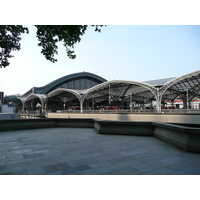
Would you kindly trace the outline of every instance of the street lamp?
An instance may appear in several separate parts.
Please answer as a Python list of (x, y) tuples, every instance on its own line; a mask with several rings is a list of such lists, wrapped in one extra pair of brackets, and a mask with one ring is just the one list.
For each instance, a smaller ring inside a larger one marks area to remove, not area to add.
[(187, 88), (187, 111), (189, 109), (189, 105), (188, 98), (188, 86)]
[(94, 95), (92, 98), (92, 109), (94, 113)]
[(64, 108), (64, 113), (65, 111), (65, 97), (64, 100), (64, 106), (63, 104)]
[(130, 91), (130, 110), (132, 110), (132, 93)]
[(111, 94), (110, 87), (110, 83), (109, 86), (109, 106), (111, 102)]

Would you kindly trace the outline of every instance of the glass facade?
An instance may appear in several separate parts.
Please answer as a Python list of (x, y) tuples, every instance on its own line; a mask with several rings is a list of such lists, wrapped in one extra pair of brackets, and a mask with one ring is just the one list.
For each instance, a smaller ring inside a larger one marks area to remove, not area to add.
[(101, 83), (101, 82), (90, 77), (82, 77), (80, 78), (74, 79), (68, 80), (68, 81), (56, 86), (55, 90), (56, 89), (61, 88), (69, 89), (78, 90), (88, 89), (92, 87)]

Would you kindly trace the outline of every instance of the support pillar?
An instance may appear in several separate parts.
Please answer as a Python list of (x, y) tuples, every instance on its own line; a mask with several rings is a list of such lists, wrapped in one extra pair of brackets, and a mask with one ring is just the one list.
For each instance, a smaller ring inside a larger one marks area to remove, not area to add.
[(132, 111), (132, 93), (130, 93), (130, 111)]
[(157, 105), (157, 113), (161, 113), (161, 105), (162, 95), (160, 94), (158, 88), (157, 91), (156, 99)]
[(44, 112), (44, 103), (45, 102), (41, 101), (42, 105), (42, 115)]
[(174, 100), (171, 100), (172, 104), (171, 103), (172, 106), (172, 110), (174, 106)]
[(80, 104), (80, 112), (83, 113), (83, 100), (79, 100)]
[(185, 98), (181, 99), (183, 100), (183, 109), (187, 109), (188, 108), (187, 104), (188, 106), (187, 99)]
[(124, 97), (121, 97), (121, 108), (123, 111), (124, 107)]
[(23, 113), (25, 110), (25, 101), (22, 101), (23, 109)]
[(45, 100), (47, 99), (44, 98), (39, 99), (41, 100), (42, 110), (42, 114), (44, 114), (44, 108)]

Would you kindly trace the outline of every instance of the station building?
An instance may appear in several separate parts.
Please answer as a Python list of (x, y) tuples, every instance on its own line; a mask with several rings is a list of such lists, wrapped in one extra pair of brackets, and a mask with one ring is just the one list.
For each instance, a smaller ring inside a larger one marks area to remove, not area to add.
[[(142, 82), (131, 80), (113, 80), (109, 81), (95, 74), (87, 72), (83, 72), (67, 75), (55, 80), (48, 84), (42, 87), (34, 87), (29, 90), (18, 98), (20, 109), (25, 110), (27, 109), (32, 110), (36, 109), (40, 105), (43, 113), (45, 108), (52, 111), (75, 110), (82, 112), (86, 110), (108, 110), (112, 109), (121, 110), (127, 110), (132, 111), (138, 109), (150, 109), (160, 113), (163, 108), (180, 109), (200, 109), (200, 70), (178, 77), (175, 77)], [(195, 106), (193, 106), (192, 102), (195, 102)], [(7, 101), (9, 101), (9, 97), (7, 97)], [(182, 103), (177, 104), (178, 101)]]

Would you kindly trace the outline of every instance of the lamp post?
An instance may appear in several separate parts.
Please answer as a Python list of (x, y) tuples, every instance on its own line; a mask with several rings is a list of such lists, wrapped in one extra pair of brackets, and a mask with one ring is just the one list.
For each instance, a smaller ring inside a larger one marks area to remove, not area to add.
[(110, 83), (109, 86), (109, 106), (111, 102), (111, 96), (110, 87)]
[(189, 105), (188, 98), (188, 86), (187, 88), (187, 111), (189, 109)]
[(65, 111), (65, 97), (64, 100), (64, 106), (63, 104), (64, 108), (64, 113)]
[(48, 119), (48, 99), (47, 97), (46, 104), (46, 115)]
[(94, 95), (92, 98), (92, 109), (94, 113)]
[(130, 110), (132, 110), (132, 93), (130, 91)]

